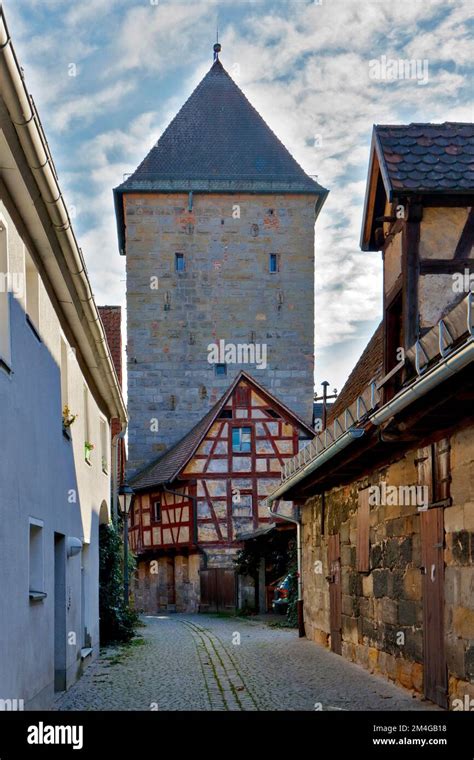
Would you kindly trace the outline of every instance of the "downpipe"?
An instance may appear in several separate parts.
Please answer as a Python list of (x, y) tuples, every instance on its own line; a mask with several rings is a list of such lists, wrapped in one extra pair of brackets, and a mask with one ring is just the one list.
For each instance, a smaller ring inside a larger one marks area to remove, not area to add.
[[(300, 638), (305, 637), (304, 618), (303, 585), (302, 582), (302, 552), (301, 529), (301, 519), (292, 518), (275, 512), (272, 504), (269, 508), (269, 510), (274, 516), (292, 523), (296, 525), (297, 537), (297, 580), (298, 594), (297, 605), (298, 627), (298, 633)], [(278, 501), (276, 503), (278, 506)]]

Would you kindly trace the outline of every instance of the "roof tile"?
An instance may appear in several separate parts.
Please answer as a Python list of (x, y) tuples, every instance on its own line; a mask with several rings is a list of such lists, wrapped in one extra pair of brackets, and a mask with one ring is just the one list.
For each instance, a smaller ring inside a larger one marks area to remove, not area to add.
[(257, 190), (273, 183), (283, 191), (325, 195), (326, 191), (314, 180), (308, 176), (264, 121), (226, 71), (218, 59), (136, 170), (117, 190), (121, 192), (131, 191), (169, 189), (170, 185), (178, 189), (192, 189), (189, 183), (210, 182), (238, 183), (237, 190)]
[(474, 191), (474, 176), (472, 170), (472, 157), (474, 153), (474, 124), (447, 122), (443, 124), (375, 125), (375, 132), (378, 148), (379, 160), (385, 164), (387, 174), (393, 189), (400, 190), (430, 192), (449, 191), (458, 193)]

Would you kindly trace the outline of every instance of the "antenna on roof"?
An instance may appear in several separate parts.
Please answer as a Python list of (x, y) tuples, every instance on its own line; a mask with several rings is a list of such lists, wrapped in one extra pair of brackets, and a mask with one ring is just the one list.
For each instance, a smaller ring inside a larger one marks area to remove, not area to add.
[(218, 22), (217, 20), (216, 27), (216, 42), (213, 47), (214, 55), (214, 61), (219, 60), (219, 53), (221, 50), (221, 46), (218, 40), (219, 40), (218, 35), (219, 34), (218, 29)]

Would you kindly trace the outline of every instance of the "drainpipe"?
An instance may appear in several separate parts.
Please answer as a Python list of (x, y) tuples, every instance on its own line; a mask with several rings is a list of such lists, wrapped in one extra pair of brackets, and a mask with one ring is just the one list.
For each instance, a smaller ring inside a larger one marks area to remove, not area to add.
[(112, 517), (113, 525), (116, 526), (118, 518), (118, 489), (119, 483), (118, 460), (118, 449), (119, 441), (124, 439), (127, 429), (127, 423), (124, 421), (121, 431), (115, 435), (112, 441)]
[[(298, 624), (298, 632), (300, 638), (305, 636), (303, 606), (302, 570), (302, 552), (301, 529), (301, 518), (295, 519), (276, 513), (271, 505), (268, 510), (274, 515), (282, 519), (296, 524), (297, 534), (297, 568), (298, 598), (297, 602)], [(275, 505), (278, 506), (278, 500)]]

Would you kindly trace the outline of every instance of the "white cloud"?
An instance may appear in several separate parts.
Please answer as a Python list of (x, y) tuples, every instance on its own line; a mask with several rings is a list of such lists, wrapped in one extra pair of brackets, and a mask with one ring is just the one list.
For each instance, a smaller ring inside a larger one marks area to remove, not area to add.
[[(379, 254), (360, 253), (359, 240), (372, 124), (416, 121), (469, 121), (472, 117), (463, 68), (471, 62), (472, 48), (467, 28), (472, 0), (418, 0), (388, 4), (380, 0), (324, 0), (323, 6), (300, 0), (281, 0), (277, 3), (162, 0), (155, 7), (144, 0), (85, 0), (65, 6), (63, 0), (22, 0), (24, 11), (15, 10), (15, 24), (22, 38), (20, 54), (28, 58), (28, 83), (39, 90), (47, 121), (59, 141), (74, 133), (78, 159), (67, 175), (67, 185), (80, 211), (81, 240), (98, 300), (124, 302), (123, 261), (118, 256), (111, 188), (138, 165), (210, 65), (218, 5), (224, 18), (227, 7), (233, 6), (232, 22), (221, 24), (222, 62), (273, 130), (308, 173), (318, 175), (318, 180), (331, 191), (316, 226), (316, 354), (336, 373), (331, 356), (338, 355), (337, 373), (348, 375), (354, 360), (354, 346), (361, 347), (368, 341), (368, 323), (375, 324), (381, 312), (381, 263)], [(380, 56), (429, 59), (429, 82), (423, 87), (412, 81), (380, 82), (369, 80), (369, 60)], [(74, 97), (63, 68), (71, 60), (93, 73)], [(104, 113), (118, 114), (133, 96), (135, 112), (127, 124), (112, 118), (108, 131), (95, 126)], [(30, 31), (28, 8), (50, 8), (51, 24), (45, 29)], [(170, 82), (174, 93), (165, 99), (159, 90), (162, 83), (170, 90)], [(185, 65), (185, 70), (176, 85), (176, 71)], [(352, 350), (334, 350), (351, 342)], [(322, 136), (319, 148), (314, 143), (316, 134)], [(139, 89), (143, 77), (148, 90)], [(88, 214), (86, 227), (81, 213)]]

